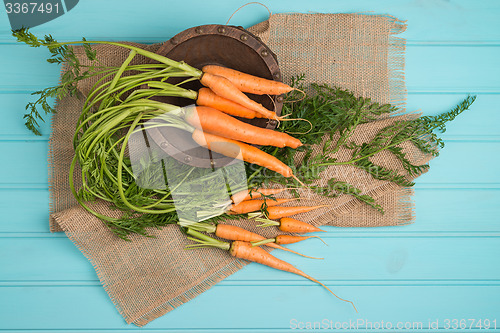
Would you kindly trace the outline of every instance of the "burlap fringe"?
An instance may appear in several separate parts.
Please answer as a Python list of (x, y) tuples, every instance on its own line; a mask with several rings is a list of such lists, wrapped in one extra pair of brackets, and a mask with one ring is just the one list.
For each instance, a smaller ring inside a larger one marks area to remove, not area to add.
[(405, 81), (405, 74), (404, 70), (405, 62), (406, 39), (393, 36), (399, 34), (405, 31), (407, 26), (405, 22), (388, 15), (387, 18), (391, 21), (392, 25), (389, 38), (388, 58), (389, 80), (389, 89), (390, 103), (395, 106), (400, 107), (403, 111), (405, 110), (407, 91)]
[(415, 203), (412, 198), (414, 194), (414, 188), (405, 188), (400, 191), (400, 196), (396, 208), (398, 217), (396, 222), (398, 226), (408, 225), (414, 223), (416, 218), (415, 213)]
[[(54, 191), (55, 173), (54, 167), (55, 155), (54, 147), (53, 143), (55, 139), (54, 134), (55, 132), (54, 123), (55, 112), (51, 117), (51, 121), (48, 152), (47, 158), (48, 162), (48, 178), (49, 200), (49, 220), (55, 220), (52, 215), (55, 211), (56, 191)], [(62, 230), (57, 223), (49, 223), (49, 232), (61, 232)], [(61, 73), (65, 73), (69, 66), (65, 63), (61, 69)], [(60, 100), (57, 98), (54, 104), (54, 109), (57, 110), (58, 109)], [(62, 75), (60, 75), (58, 82), (59, 86), (62, 82)]]

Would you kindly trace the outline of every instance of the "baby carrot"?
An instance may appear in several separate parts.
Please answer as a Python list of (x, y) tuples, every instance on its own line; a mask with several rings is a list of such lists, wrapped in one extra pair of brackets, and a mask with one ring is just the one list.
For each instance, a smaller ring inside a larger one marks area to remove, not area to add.
[(278, 194), (287, 189), (285, 188), (278, 188), (274, 189), (264, 188), (260, 188), (258, 189), (254, 189), (244, 190), (236, 193), (231, 196), (231, 201), (232, 199), (233, 203), (238, 203), (242, 201), (259, 198), (263, 195), (271, 195)]
[(278, 235), (278, 236), (260, 241), (251, 241), (251, 242), (253, 246), (257, 246), (273, 244), (283, 245), (296, 243), (307, 239), (313, 238), (317, 238), (321, 240), (322, 242), (326, 244), (320, 237), (314, 236), (307, 236), (285, 235)]
[(199, 244), (187, 245), (186, 248), (191, 249), (201, 247), (216, 247), (228, 251), (234, 257), (258, 263), (273, 268), (298, 275), (310, 280), (322, 286), (323, 287), (340, 300), (351, 303), (357, 313), (357, 310), (353, 302), (348, 300), (343, 299), (338, 296), (325, 285), (292, 265), (275, 257), (260, 247), (251, 245), (251, 243), (243, 241), (234, 241), (230, 243), (217, 240), (196, 231), (188, 228), (187, 232), (191, 237), (187, 238), (196, 242)]
[(321, 205), (319, 206), (308, 206), (286, 207), (271, 207), (267, 208), (268, 215), (267, 218), (270, 219), (279, 219), (283, 217), (286, 217), (302, 213), (304, 213), (317, 209), (324, 207), (326, 207), (329, 205)]
[(290, 199), (285, 199), (282, 198), (278, 199), (272, 199), (262, 200), (258, 199), (252, 200), (246, 200), (239, 203), (231, 206), (228, 208), (233, 212), (239, 214), (245, 214), (250, 212), (254, 212), (260, 210), (264, 206), (264, 202), (268, 207), (279, 205), (293, 200), (297, 200), (296, 198)]
[(277, 226), (280, 231), (291, 233), (298, 233), (321, 232), (325, 232), (325, 231), (314, 226), (308, 223), (291, 218), (285, 217), (280, 219), (280, 221), (275, 221), (265, 218), (256, 218), (256, 221), (263, 223), (257, 226), (261, 227)]
[(297, 233), (322, 232), (326, 232), (325, 231), (310, 224), (302, 221), (297, 220), (292, 218), (285, 217), (280, 219), (279, 231), (280, 230), (284, 232)]
[[(258, 234), (236, 226), (225, 224), (217, 224), (215, 227), (215, 232), (212, 233), (221, 238), (234, 241), (244, 241), (249, 242), (262, 241), (266, 238)], [(297, 252), (281, 246), (279, 244), (270, 242), (264, 245), (292, 253), (308, 258), (317, 259), (323, 259), (307, 256)]]

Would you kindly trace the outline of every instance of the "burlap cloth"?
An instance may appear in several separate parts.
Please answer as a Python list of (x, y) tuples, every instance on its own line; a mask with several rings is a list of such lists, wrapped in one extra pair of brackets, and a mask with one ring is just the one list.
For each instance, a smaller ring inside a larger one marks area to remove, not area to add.
[[(49, 156), (51, 209), (50, 231), (63, 231), (92, 263), (101, 282), (117, 308), (127, 322), (141, 326), (195, 297), (246, 264), (229, 256), (226, 252), (216, 249), (182, 250), (187, 241), (176, 225), (149, 231), (155, 238), (131, 235), (131, 242), (121, 240), (108, 230), (102, 222), (77, 205), (68, 187), (68, 170), (73, 153), (71, 140), (82, 102), (75, 98), (66, 98), (58, 102), (53, 122)], [(404, 104), (406, 94), (403, 73), (405, 41), (393, 36), (405, 30), (405, 24), (395, 18), (386, 16), (347, 14), (273, 14), (269, 20), (248, 29), (261, 38), (277, 55), (285, 82), (297, 74), (306, 73), (309, 82), (327, 83), (352, 90), (356, 94), (383, 103)], [(316, 202), (327, 202), (331, 206), (305, 214), (297, 218), (318, 225), (326, 224), (343, 227), (362, 227), (391, 226), (411, 223), (414, 218), (410, 189), (400, 187), (388, 182), (375, 180), (365, 172), (353, 166), (330, 167), (326, 172), (343, 181), (347, 181), (376, 198), (385, 211), (383, 215), (352, 197), (345, 195), (335, 199), (311, 197)], [(395, 121), (399, 116), (379, 120), (359, 126), (353, 138), (358, 143), (368, 140), (380, 129)], [(99, 45), (96, 49), (100, 61), (106, 65), (119, 65), (129, 53), (125, 49)], [(403, 172), (400, 163), (389, 154), (379, 153), (371, 161)], [(410, 144), (404, 147), (413, 163), (426, 163), (429, 156), (423, 156)], [(93, 207), (103, 213), (117, 214), (98, 201)], [(84, 82), (80, 87), (82, 93), (86, 93), (93, 82)], [(348, 157), (349, 152), (341, 150), (337, 156), (340, 160)], [(141, 46), (153, 51), (159, 49), (157, 44)], [(231, 221), (231, 223), (249, 227), (248, 221)], [(274, 232), (274, 227), (266, 231), (269, 236)], [(77, 48), (76, 52), (82, 55), (82, 50)], [(136, 62), (145, 61), (137, 57)]]

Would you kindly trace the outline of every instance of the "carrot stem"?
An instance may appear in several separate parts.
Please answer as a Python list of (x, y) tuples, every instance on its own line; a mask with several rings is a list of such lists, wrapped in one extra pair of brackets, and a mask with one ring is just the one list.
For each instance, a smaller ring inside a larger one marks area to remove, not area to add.
[(252, 245), (253, 246), (259, 246), (264, 245), (270, 243), (274, 243), (276, 242), (276, 238), (268, 238), (270, 239), (265, 239), (260, 241), (256, 241), (250, 242)]
[(256, 220), (254, 221), (261, 222), (263, 223), (256, 226), (260, 227), (278, 226), (279, 226), (281, 222), (274, 221), (266, 218), (262, 218), (258, 217), (254, 219)]
[(188, 228), (186, 232), (189, 235), (194, 237), (188, 237), (188, 239), (198, 242), (200, 244), (195, 244), (187, 245), (186, 248), (201, 247), (199, 246), (208, 247), (214, 247), (219, 248), (225, 250), (229, 250), (231, 245), (230, 243), (218, 240), (204, 234), (193, 229), (189, 228)]
[(257, 218), (265, 215), (260, 212), (250, 212), (252, 213), (248, 213), (248, 215), (247, 215), (249, 219)]

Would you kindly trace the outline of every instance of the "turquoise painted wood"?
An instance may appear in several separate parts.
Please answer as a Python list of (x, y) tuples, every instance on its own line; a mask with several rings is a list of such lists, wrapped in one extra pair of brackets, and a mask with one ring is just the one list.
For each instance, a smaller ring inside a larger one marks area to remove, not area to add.
[[(313, 0), (302, 1), (273, 0), (266, 3), (273, 12), (361, 12), (386, 13), (408, 21), (406, 55), (407, 108), (432, 115), (446, 110), (470, 93), (479, 95), (473, 109), (456, 120), (444, 135), (446, 146), (439, 158), (431, 162), (430, 172), (419, 178), (415, 190), (416, 223), (408, 226), (367, 229), (359, 228), (346, 229), (330, 227), (324, 237), (330, 246), (326, 247), (318, 241), (290, 246), (296, 250), (326, 257), (323, 261), (306, 260), (284, 253), (276, 254), (321, 279), (341, 296), (354, 300), (360, 311), (359, 315), (314, 284), (292, 275), (251, 264), (195, 299), (141, 329), (125, 324), (100, 284), (91, 265), (64, 235), (48, 233), (48, 200), (47, 153), (50, 124), (43, 124), (41, 137), (34, 137), (23, 126), (22, 114), (32, 91), (58, 83), (58, 68), (45, 62), (47, 52), (17, 45), (10, 36), (8, 20), (4, 11), (0, 11), (0, 102), (2, 120), (0, 124), (0, 212), (0, 332), (120, 332), (124, 330), (151, 332), (286, 332), (302, 328), (356, 331), (348, 324), (372, 325), (373, 331), (432, 332), (453, 328), (455, 318), (467, 328), (459, 331), (486, 331), (485, 320), (489, 320), (489, 331), (500, 331), (500, 176), (498, 172), (500, 144), (500, 63), (500, 2), (496, 0), (473, 1), (461, 0), (438, 1), (408, 0), (368, 1)], [(225, 23), (232, 12), (247, 1), (180, 1), (82, 0), (73, 10), (61, 17), (34, 29), (37, 34), (49, 33), (62, 40), (87, 39), (125, 40), (148, 43), (161, 42), (187, 27), (212, 23)], [(233, 17), (231, 24), (249, 26), (266, 18), (267, 10), (258, 6), (248, 6)]]

